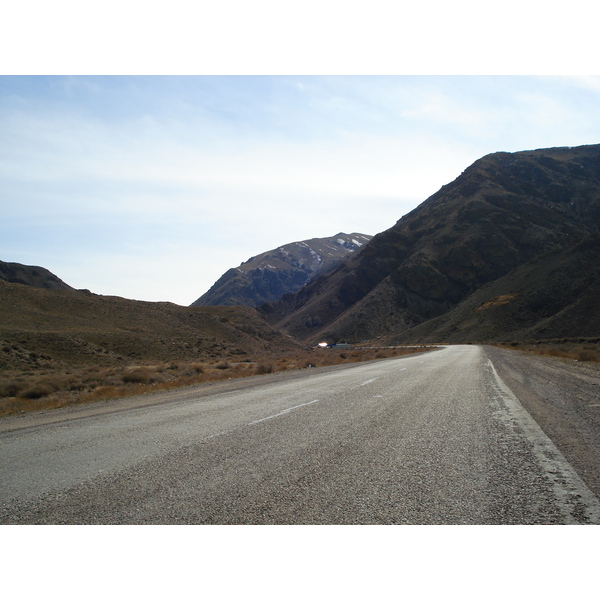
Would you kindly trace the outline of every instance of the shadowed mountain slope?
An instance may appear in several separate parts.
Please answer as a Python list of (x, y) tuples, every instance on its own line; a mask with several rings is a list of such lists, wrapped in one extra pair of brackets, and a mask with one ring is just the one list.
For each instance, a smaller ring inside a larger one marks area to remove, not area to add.
[(329, 272), (338, 266), (351, 254), (366, 244), (373, 236), (357, 233), (348, 234), (340, 233), (335, 236), (324, 238), (316, 238), (288, 244), (253, 257), (236, 268), (229, 269), (207, 292), (192, 304), (192, 306), (243, 305), (255, 307), (263, 303), (277, 300), (287, 293), (296, 291), (316, 276)]
[(48, 270), (42, 267), (36, 266), (28, 266), (18, 263), (0, 261), (0, 279), (13, 283), (18, 283), (35, 287), (50, 289), (74, 289), (68, 285)]
[(531, 260), (503, 277), (482, 287), (450, 311), (404, 332), (398, 336), (391, 336), (388, 341), (407, 343), (418, 341), (429, 342), (440, 340), (452, 343), (498, 341), (518, 341), (565, 338), (581, 338), (600, 337), (600, 234), (593, 234), (571, 246), (554, 251)]
[(388, 230), (375, 236), (367, 246), (330, 274), (316, 279), (295, 293), (287, 295), (277, 302), (259, 307), (271, 323), (301, 339), (310, 340), (322, 339), (357, 341), (398, 334), (449, 311), (482, 287), (504, 276), (540, 255), (567, 248), (600, 229), (600, 145), (571, 148), (554, 148), (513, 153), (499, 152), (481, 158)]

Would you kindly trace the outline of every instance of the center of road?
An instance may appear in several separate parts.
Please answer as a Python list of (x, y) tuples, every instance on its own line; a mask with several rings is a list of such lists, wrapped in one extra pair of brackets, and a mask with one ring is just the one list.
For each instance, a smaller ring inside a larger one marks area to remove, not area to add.
[(320, 398), (312, 401), (297, 405), (286, 409), (277, 413), (260, 419), (252, 422), (248, 423), (248, 425), (252, 425), (257, 424), (261, 422), (281, 416), (299, 408), (313, 404), (320, 401)]

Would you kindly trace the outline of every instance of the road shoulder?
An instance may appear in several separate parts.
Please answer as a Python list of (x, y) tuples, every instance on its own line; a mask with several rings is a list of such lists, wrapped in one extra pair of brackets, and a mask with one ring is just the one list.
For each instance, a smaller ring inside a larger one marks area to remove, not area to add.
[(493, 364), (499, 376), (557, 447), (596, 496), (600, 498), (600, 365), (549, 357), (527, 355), (519, 351), (485, 346), (484, 351)]

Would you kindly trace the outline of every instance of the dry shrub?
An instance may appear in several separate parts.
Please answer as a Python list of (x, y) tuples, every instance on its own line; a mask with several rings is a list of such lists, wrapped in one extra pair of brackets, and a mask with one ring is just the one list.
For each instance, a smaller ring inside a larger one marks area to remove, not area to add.
[(266, 363), (262, 362), (264, 363), (259, 363), (255, 368), (254, 372), (259, 375), (262, 374), (272, 373), (273, 371), (273, 367), (271, 363)]
[(232, 365), (227, 362), (221, 362), (216, 365), (215, 366), (216, 369), (223, 370), (230, 369)]
[(575, 354), (577, 360), (583, 361), (596, 362), (600, 362), (600, 353), (596, 350), (583, 348), (576, 351)]
[(95, 389), (82, 397), (83, 401), (92, 401), (109, 399), (113, 399), (121, 397), (128, 395), (128, 394), (125, 388), (120, 386), (112, 386), (100, 386)]
[(187, 367), (180, 371), (178, 375), (177, 374), (177, 378), (184, 377), (190, 378), (195, 376), (200, 373), (194, 368), (192, 367)]
[(31, 378), (30, 381), (23, 385), (20, 390), (16, 393), (16, 396), (27, 399), (38, 399), (49, 395), (56, 391), (63, 390), (66, 386), (66, 378), (62, 376), (45, 377), (37, 378)]
[(22, 381), (18, 380), (12, 380), (0, 383), (0, 397), (16, 397), (26, 384)]
[(38, 383), (27, 387), (22, 390), (18, 393), (18, 397), (28, 399), (38, 399), (48, 395), (52, 393), (54, 389), (51, 385), (43, 383)]
[[(600, 362), (600, 349), (592, 345), (580, 346), (576, 347), (570, 339), (567, 338), (559, 340), (552, 340), (553, 344), (543, 343), (511, 343), (511, 349), (514, 349), (532, 354), (580, 361), (585, 362)], [(560, 344), (560, 348), (554, 344)]]
[(19, 398), (8, 399), (0, 402), (0, 417), (4, 417), (16, 413), (21, 413), (58, 408), (65, 406), (69, 403), (68, 398), (64, 397), (49, 397), (45, 396), (37, 399)]
[(81, 379), (73, 377), (68, 379), (65, 388), (70, 391), (81, 391), (85, 389), (86, 385)]
[(146, 384), (150, 382), (151, 376), (150, 371), (146, 368), (140, 368), (123, 374), (122, 379), (124, 383)]
[(571, 358), (568, 352), (563, 351), (556, 348), (540, 348), (537, 353), (554, 357)]

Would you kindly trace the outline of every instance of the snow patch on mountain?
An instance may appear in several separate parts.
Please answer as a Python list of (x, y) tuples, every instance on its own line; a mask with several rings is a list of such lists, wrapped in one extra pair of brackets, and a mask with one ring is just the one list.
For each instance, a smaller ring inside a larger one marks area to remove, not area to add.
[(282, 295), (295, 291), (317, 276), (329, 272), (338, 266), (348, 256), (366, 243), (372, 237), (357, 233), (347, 234), (341, 232), (329, 238), (315, 238), (282, 245), (273, 250), (254, 256), (235, 269), (231, 269), (214, 284), (211, 289), (192, 304), (197, 306), (245, 304), (254, 308), (263, 303), (278, 300)]

